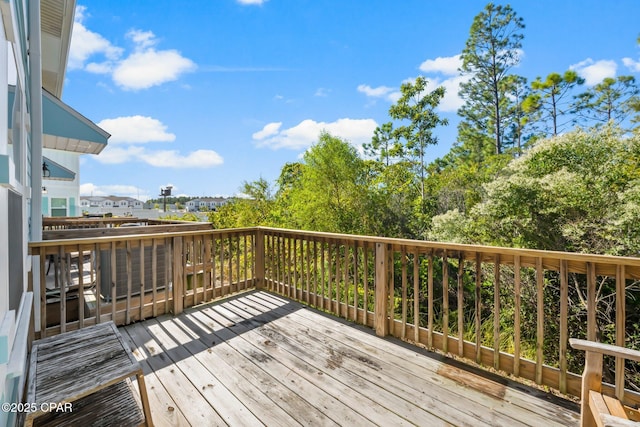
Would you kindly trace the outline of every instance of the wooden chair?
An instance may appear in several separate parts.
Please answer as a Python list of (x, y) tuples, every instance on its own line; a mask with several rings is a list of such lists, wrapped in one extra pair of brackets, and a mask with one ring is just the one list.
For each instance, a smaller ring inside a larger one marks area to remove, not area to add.
[[(607, 355), (633, 361), (640, 362), (640, 351), (602, 343), (573, 338), (568, 341), (574, 349), (586, 351), (585, 368), (582, 376), (581, 421), (581, 427), (630, 426), (639, 427), (640, 414), (638, 410), (625, 405), (618, 399), (602, 393), (602, 381), (603, 355)], [(624, 388), (622, 383), (619, 387)]]

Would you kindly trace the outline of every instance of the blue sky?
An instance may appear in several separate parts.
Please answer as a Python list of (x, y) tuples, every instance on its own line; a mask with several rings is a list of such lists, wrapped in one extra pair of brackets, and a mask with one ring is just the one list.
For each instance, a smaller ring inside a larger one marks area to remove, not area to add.
[[(438, 110), (451, 124), (435, 131), (440, 143), (429, 151), (429, 160), (445, 155), (456, 138), (456, 109), (462, 104), (457, 95), (459, 55), (465, 44), (473, 18), (485, 7), (486, 1), (466, 0), (367, 0), (342, 1), (308, 0), (195, 0), (83, 1), (78, 1), (63, 100), (112, 134), (108, 147), (99, 155), (81, 156), (81, 194), (131, 196), (144, 200), (158, 195), (161, 187), (173, 185), (175, 195), (236, 195), (243, 182), (264, 178), (273, 183), (285, 162), (296, 162), (323, 129), (358, 146), (370, 139), (375, 126), (389, 121), (388, 110), (403, 82), (423, 74), (433, 87), (444, 85), (448, 92)], [(636, 0), (544, 0), (538, 1), (520, 0), (509, 3), (525, 23), (522, 63), (513, 71), (530, 79), (576, 68), (591, 86), (608, 76), (633, 75), (640, 81), (640, 48), (636, 42), (640, 32), (640, 2)]]

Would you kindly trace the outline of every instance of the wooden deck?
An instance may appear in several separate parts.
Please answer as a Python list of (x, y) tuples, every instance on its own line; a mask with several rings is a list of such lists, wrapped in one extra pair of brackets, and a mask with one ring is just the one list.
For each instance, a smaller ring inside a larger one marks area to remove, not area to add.
[(305, 425), (391, 426), (416, 425), (560, 426), (577, 425), (579, 420), (578, 405), (477, 370), (430, 352), (424, 351), (395, 339), (381, 339), (370, 331), (266, 292), (248, 292), (218, 303), (188, 309), (178, 317), (165, 316), (120, 328), (135, 355), (143, 364), (154, 424), (160, 426), (246, 426), (257, 425), (280, 426)]

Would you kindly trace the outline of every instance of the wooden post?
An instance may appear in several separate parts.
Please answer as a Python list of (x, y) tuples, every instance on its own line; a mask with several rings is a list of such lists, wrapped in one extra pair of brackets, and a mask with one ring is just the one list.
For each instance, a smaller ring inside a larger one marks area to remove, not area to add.
[(183, 261), (183, 244), (182, 237), (174, 237), (173, 240), (173, 314), (176, 315), (182, 313), (184, 304), (183, 297), (184, 292), (183, 273), (184, 268)]
[(258, 289), (262, 289), (266, 288), (265, 275), (265, 258), (264, 231), (261, 229), (257, 229), (255, 236), (255, 262), (255, 272), (256, 276), (255, 287)]
[[(625, 347), (626, 315), (626, 274), (624, 265), (618, 265), (616, 271), (616, 346)], [(625, 364), (624, 359), (617, 357), (615, 360), (615, 394), (619, 401), (624, 401), (625, 379)]]
[(583, 427), (595, 427), (597, 424), (595, 419), (589, 407), (589, 393), (591, 389), (599, 393), (601, 392), (603, 357), (602, 353), (591, 351), (586, 351), (585, 360), (585, 368), (582, 377), (581, 402), (581, 420), (580, 425)]
[(386, 243), (376, 243), (375, 278), (375, 327), (377, 336), (386, 336), (388, 333), (388, 323), (387, 319), (388, 303), (388, 249)]

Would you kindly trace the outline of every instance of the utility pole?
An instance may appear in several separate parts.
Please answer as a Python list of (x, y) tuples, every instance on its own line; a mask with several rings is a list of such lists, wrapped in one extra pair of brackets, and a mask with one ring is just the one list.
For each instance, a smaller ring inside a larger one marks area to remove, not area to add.
[(168, 186), (165, 188), (161, 188), (161, 192), (160, 196), (164, 197), (163, 198), (163, 212), (167, 213), (166, 212), (166, 197), (171, 195), (172, 186)]

